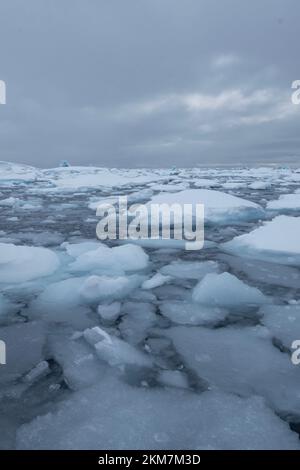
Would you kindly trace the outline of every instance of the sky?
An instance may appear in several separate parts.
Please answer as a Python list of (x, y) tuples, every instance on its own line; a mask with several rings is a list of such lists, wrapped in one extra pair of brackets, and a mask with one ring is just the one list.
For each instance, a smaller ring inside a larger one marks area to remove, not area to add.
[(291, 82), (300, 79), (299, 31), (300, 25), (300, 0), (13, 0), (0, 0), (0, 79), (6, 83), (6, 105), (0, 105), (0, 160), (19, 162), (44, 168), (57, 166), (64, 158), (74, 165), (93, 165), (115, 167), (188, 167), (200, 165), (235, 164), (250, 165), (276, 163), (283, 165), (300, 162), (300, 106), (291, 102)]

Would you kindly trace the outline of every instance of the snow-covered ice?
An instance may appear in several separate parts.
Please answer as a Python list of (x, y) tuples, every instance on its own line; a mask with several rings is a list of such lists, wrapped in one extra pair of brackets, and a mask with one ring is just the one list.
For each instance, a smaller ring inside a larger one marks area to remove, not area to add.
[(271, 261), (288, 265), (300, 265), (300, 217), (293, 217), (281, 215), (276, 217), (272, 220), (267, 222), (263, 225), (247, 234), (239, 236), (228, 242), (223, 245), (223, 249), (228, 252), (242, 256), (256, 258), (267, 261)]

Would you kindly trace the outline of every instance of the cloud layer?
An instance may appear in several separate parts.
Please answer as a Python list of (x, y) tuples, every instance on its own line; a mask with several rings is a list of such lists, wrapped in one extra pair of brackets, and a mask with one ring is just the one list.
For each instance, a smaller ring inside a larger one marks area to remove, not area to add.
[(291, 103), (291, 83), (300, 78), (297, 54), (299, 4), (298, 0), (254, 0), (248, 3), (236, 0), (187, 0), (178, 3), (173, 0), (109, 0), (68, 0), (47, 2), (38, 0), (3, 0), (1, 4), (0, 29), (1, 57), (0, 78), (7, 84), (7, 104), (0, 106), (0, 158), (45, 167), (56, 166), (62, 158), (74, 164), (93, 164), (115, 166), (191, 166), (199, 164), (236, 163), (252, 164), (273, 162), (284, 163), (297, 162), (299, 155), (300, 107)]

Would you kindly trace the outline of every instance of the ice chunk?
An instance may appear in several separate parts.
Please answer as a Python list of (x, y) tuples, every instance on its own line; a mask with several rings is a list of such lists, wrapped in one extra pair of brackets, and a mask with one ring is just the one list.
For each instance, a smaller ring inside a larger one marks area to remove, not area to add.
[(266, 208), (270, 210), (280, 211), (281, 210), (294, 210), (299, 211), (300, 209), (300, 194), (295, 193), (293, 194), (285, 194), (280, 196), (278, 200), (269, 201), (266, 207)]
[(23, 380), (28, 383), (32, 383), (40, 379), (46, 375), (50, 372), (49, 365), (47, 361), (42, 361), (37, 365), (30, 371), (24, 376)]
[(213, 179), (215, 180), (210, 179), (206, 179), (202, 178), (204, 179), (198, 179), (195, 181), (194, 182), (194, 186), (198, 188), (198, 187), (203, 188), (205, 188), (216, 187), (220, 185), (218, 181), (219, 180)]
[(119, 317), (121, 309), (121, 303), (119, 302), (113, 302), (110, 304), (100, 304), (98, 307), (97, 311), (100, 317), (104, 320), (108, 321), (113, 322)]
[(268, 302), (268, 299), (256, 288), (249, 286), (230, 273), (214, 274), (208, 274), (195, 286), (192, 297), (194, 301), (207, 305), (228, 307), (237, 306), (245, 304), (263, 304)]
[(121, 274), (125, 271), (130, 271), (141, 270), (147, 267), (148, 261), (148, 256), (141, 247), (130, 244), (110, 248), (102, 244), (95, 250), (89, 251), (81, 253), (74, 262), (70, 264), (70, 270), (76, 271), (106, 270), (105, 274), (112, 272)]
[(232, 240), (222, 245), (222, 247), (225, 251), (242, 256), (256, 258), (267, 261), (289, 265), (300, 265), (300, 217), (291, 217), (282, 215), (276, 217), (271, 221), (265, 222), (264, 225), (247, 234), (236, 237)]
[(106, 366), (100, 362), (84, 339), (80, 337), (73, 340), (69, 337), (63, 334), (59, 335), (51, 335), (49, 345), (49, 353), (62, 368), (64, 379), (69, 387), (73, 390), (78, 390), (85, 388), (103, 380), (106, 370)]
[(112, 377), (89, 389), (77, 392), (67, 400), (58, 404), (56, 411), (36, 418), (28, 424), (24, 424), (17, 432), (17, 449), (110, 449), (187, 449), (300, 449), (298, 436), (289, 429), (288, 425), (272, 412), (259, 397), (254, 397), (246, 399), (220, 392), (205, 392), (199, 395), (177, 388), (157, 388), (153, 389), (132, 387)]
[(95, 327), (85, 331), (84, 336), (88, 343), (94, 346), (97, 356), (102, 360), (112, 366), (122, 366), (129, 365), (146, 367), (150, 367), (152, 362), (150, 358), (131, 345), (120, 339), (107, 333), (99, 327)]
[(93, 251), (97, 249), (103, 245), (99, 242), (95, 241), (87, 241), (79, 243), (71, 244), (67, 242), (62, 243), (62, 247), (66, 249), (67, 253), (71, 256), (75, 258), (79, 257), (81, 255), (86, 252)]
[(30, 318), (41, 318), (45, 321), (49, 322), (70, 324), (77, 328), (86, 328), (92, 324), (88, 317), (89, 309), (85, 304), (86, 303), (80, 295), (79, 291), (83, 284), (86, 278), (71, 278), (65, 280), (50, 284), (44, 290), (36, 299), (31, 302), (28, 314)]
[(267, 181), (261, 181), (257, 180), (259, 181), (255, 181), (247, 186), (251, 189), (256, 190), (264, 190), (269, 188), (270, 186), (271, 188), (271, 182)]
[(166, 276), (160, 273), (156, 273), (152, 278), (147, 280), (143, 282), (142, 287), (142, 289), (146, 289), (146, 290), (155, 288), (163, 285), (171, 280), (171, 278), (170, 276)]
[(138, 344), (146, 338), (148, 330), (156, 324), (157, 318), (155, 314), (155, 306), (150, 303), (144, 302), (125, 302), (122, 306), (122, 319), (119, 325), (119, 328), (123, 337), (132, 344)]
[(118, 299), (122, 298), (127, 295), (133, 290), (137, 288), (142, 282), (144, 278), (137, 275), (113, 277), (103, 276), (98, 276), (94, 275), (87, 278), (83, 283), (79, 290), (81, 298), (88, 302), (98, 302), (103, 299), (107, 299), (110, 298), (114, 299)]
[(209, 307), (186, 301), (166, 301), (159, 304), (161, 313), (175, 323), (189, 325), (211, 325), (217, 323), (222, 320), (228, 315), (228, 310), (217, 307)]
[(56, 271), (60, 264), (58, 256), (52, 251), (46, 248), (23, 246), (19, 246), (11, 244), (0, 243), (0, 282), (11, 283), (17, 283), (29, 281), (41, 277), (51, 275)]
[(300, 339), (300, 305), (275, 305), (271, 306), (264, 306), (260, 309), (260, 313), (263, 314), (262, 323), (271, 331), (272, 335), (282, 343), (287, 349), (291, 350), (293, 341)]
[(162, 370), (161, 372), (160, 370), (158, 377), (158, 381), (163, 385), (173, 387), (184, 388), (189, 388), (187, 376), (182, 372), (177, 370)]
[(206, 274), (211, 273), (218, 272), (218, 263), (214, 261), (206, 261), (202, 262), (192, 261), (193, 262), (178, 260), (180, 261), (173, 261), (168, 265), (161, 268), (160, 271), (162, 274), (171, 276), (176, 278), (191, 279), (199, 279), (203, 278)]
[(40, 322), (29, 322), (25, 323), (20, 323), (5, 327), (0, 328), (0, 339), (6, 343), (6, 350), (7, 362), (5, 366), (0, 366), (0, 383), (6, 383), (18, 379), (25, 373), (27, 373), (34, 367), (44, 359), (43, 352), (44, 346), (45, 346), (46, 334), (45, 326)]

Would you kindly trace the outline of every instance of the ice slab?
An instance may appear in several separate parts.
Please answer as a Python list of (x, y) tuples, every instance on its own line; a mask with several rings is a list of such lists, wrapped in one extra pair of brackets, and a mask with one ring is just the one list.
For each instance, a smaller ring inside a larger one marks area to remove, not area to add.
[(186, 364), (197, 372), (199, 377), (207, 381), (213, 387), (243, 396), (258, 395), (263, 396), (273, 408), (285, 415), (299, 414), (300, 398), (299, 393), (300, 379), (297, 369), (292, 363), (289, 355), (281, 352), (272, 344), (272, 336), (265, 327), (247, 327), (243, 328), (233, 327), (220, 328), (212, 330), (204, 327), (194, 327), (178, 326), (164, 331), (164, 335), (172, 340), (176, 349), (184, 359)]
[(192, 262), (179, 260), (180, 261), (173, 261), (168, 265), (164, 266), (159, 270), (162, 274), (170, 276), (181, 279), (199, 279), (203, 278), (206, 274), (214, 272), (218, 272), (218, 263), (214, 261), (205, 261), (201, 262), (193, 261)]
[(300, 209), (300, 194), (296, 193), (292, 193), (294, 194), (285, 194), (280, 196), (279, 199), (271, 201), (268, 202), (266, 208), (269, 210), (279, 211), (283, 210), (287, 210), (292, 211), (292, 210), (299, 211)]
[(186, 325), (213, 325), (224, 319), (228, 314), (228, 310), (217, 307), (210, 307), (197, 304), (197, 303), (185, 301), (175, 301), (170, 300), (159, 303), (160, 310), (162, 314), (174, 323)]
[(211, 274), (207, 274), (194, 288), (192, 296), (194, 301), (209, 306), (237, 307), (241, 305), (257, 305), (270, 302), (258, 289), (247, 285), (236, 277), (229, 273), (217, 274), (213, 273)]

